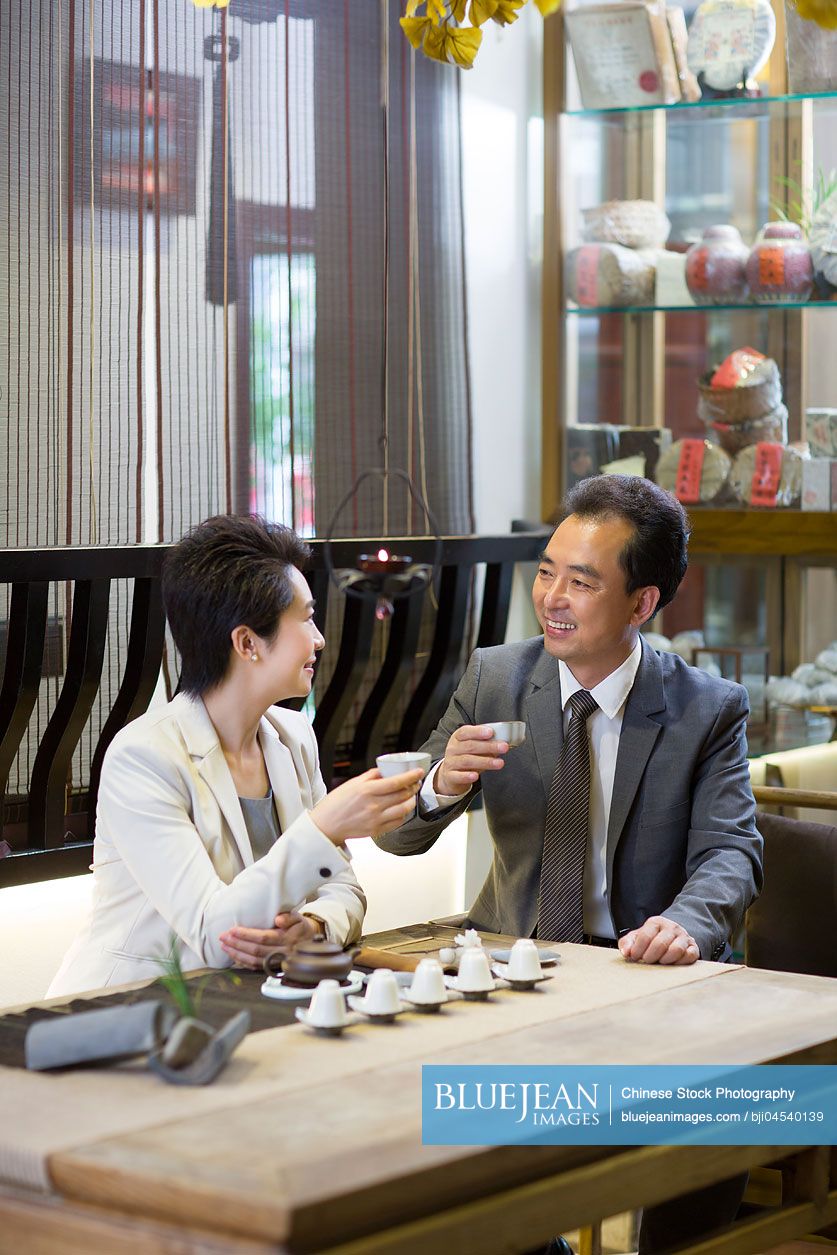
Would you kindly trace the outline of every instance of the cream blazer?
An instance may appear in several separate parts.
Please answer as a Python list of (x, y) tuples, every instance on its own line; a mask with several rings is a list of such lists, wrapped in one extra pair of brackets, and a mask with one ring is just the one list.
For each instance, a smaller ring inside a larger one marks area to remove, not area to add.
[(329, 938), (346, 943), (359, 937), (366, 903), (345, 847), (336, 847), (318, 828), (308, 812), (325, 794), (314, 733), (305, 715), (274, 707), (262, 718), (258, 734), (283, 833), (268, 854), (254, 862), (240, 802), (216, 732), (202, 701), (181, 694), (163, 708), (144, 714), (119, 732), (106, 753), (101, 776), (93, 851), (93, 903), (89, 919), (67, 953), (49, 989), (49, 997), (159, 976), (174, 933), (180, 940), (183, 969), (230, 967), (230, 960), (221, 947), (218, 936), (233, 925), (269, 927), (279, 912), (300, 910), (324, 921)]

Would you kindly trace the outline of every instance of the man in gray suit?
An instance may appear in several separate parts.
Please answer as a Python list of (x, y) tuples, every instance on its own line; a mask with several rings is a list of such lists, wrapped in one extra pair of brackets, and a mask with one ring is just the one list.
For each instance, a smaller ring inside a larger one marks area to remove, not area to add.
[[(678, 656), (653, 652), (639, 635), (641, 626), (673, 599), (687, 567), (688, 523), (682, 505), (672, 496), (641, 477), (604, 476), (582, 481), (569, 493), (564, 521), (556, 528), (541, 557), (532, 591), (542, 637), (475, 652), (443, 718), (424, 747), (434, 758), (414, 817), (398, 829), (375, 839), (380, 847), (398, 855), (422, 854), (481, 791), (495, 851), (490, 873), (469, 913), (472, 925), (486, 930), (617, 947), (628, 961), (677, 965), (729, 957), (731, 936), (762, 884), (762, 849), (746, 758), (747, 693), (742, 687), (687, 666)], [(639, 1255), (658, 1253), (732, 1221), (743, 1193), (745, 1175), (645, 1211), (640, 1234)], [(487, 724), (512, 719), (526, 722), (526, 741), (510, 751)], [(567, 845), (560, 830), (572, 827), (580, 812), (580, 843)], [(548, 1255), (570, 1251), (563, 1239), (554, 1239)], [(556, 897), (566, 904), (558, 916), (549, 908)]]
[[(425, 852), (481, 790), (494, 849), (492, 869), (468, 915), (474, 927), (521, 936), (537, 935), (549, 795), (570, 721), (571, 697), (586, 690), (596, 702), (587, 723), (590, 761), (589, 823), (583, 869), (583, 939), (616, 946), (632, 961), (674, 963), (729, 957), (729, 938), (762, 884), (762, 850), (746, 759), (746, 689), (691, 667), (675, 655), (655, 653), (641, 638), (639, 628), (672, 599), (686, 570), (688, 529), (685, 513), (675, 498), (641, 477), (604, 476), (582, 481), (567, 497), (567, 514), (542, 552), (532, 596), (544, 636), (475, 652), (441, 722), (424, 747), (437, 763), (425, 784), (416, 816), (397, 830), (375, 839), (381, 848), (402, 856)], [(525, 743), (509, 751), (486, 724), (519, 719), (528, 725)]]

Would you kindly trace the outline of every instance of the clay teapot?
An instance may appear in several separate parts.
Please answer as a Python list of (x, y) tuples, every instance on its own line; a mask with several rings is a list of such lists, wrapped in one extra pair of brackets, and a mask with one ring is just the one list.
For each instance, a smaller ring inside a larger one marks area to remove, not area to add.
[(276, 948), (267, 955), (263, 963), (264, 969), (269, 976), (278, 976), (280, 972), (291, 982), (298, 985), (315, 987), (322, 979), (344, 980), (348, 976), (355, 958), (360, 950), (356, 947), (347, 949), (320, 936), (299, 942), (291, 947), (285, 946)]

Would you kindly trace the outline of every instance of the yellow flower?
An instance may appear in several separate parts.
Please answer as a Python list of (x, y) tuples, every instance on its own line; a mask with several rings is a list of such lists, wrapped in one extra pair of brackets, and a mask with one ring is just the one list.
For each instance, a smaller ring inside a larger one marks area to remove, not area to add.
[(467, 0), (454, 0), (452, 7), (452, 14), (457, 23), (461, 24), (464, 22), (467, 5)]
[(439, 25), (441, 21), (445, 19), (447, 15), (445, 0), (427, 0), (427, 13), (435, 25)]
[(505, 26), (516, 21), (519, 15), (518, 10), (522, 8), (527, 0), (499, 0), (497, 8), (492, 20), (501, 26)]
[(476, 27), (480, 26), (488, 20), (493, 17), (499, 5), (500, 0), (471, 0), (469, 15), (471, 23)]
[(434, 27), (431, 23), (427, 28), (424, 41), (423, 50), (427, 57), (448, 64), (445, 48), (446, 36), (444, 27)]
[(482, 41), (482, 31), (474, 26), (461, 28), (449, 28), (446, 37), (446, 52), (448, 61), (464, 69), (471, 68)]
[(405, 17), (400, 19), (400, 24), (413, 48), (418, 50), (422, 45), (426, 29), (431, 25), (429, 17)]
[(837, 29), (837, 0), (797, 0), (796, 7), (799, 14), (802, 18), (812, 21), (822, 27), (829, 29)]
[(560, 8), (561, 0), (533, 0), (536, 6), (544, 18), (549, 16), (556, 12)]
[(419, 7), (421, 7), (425, 2), (425, 0), (408, 0), (406, 7), (406, 17), (410, 18), (416, 15)]

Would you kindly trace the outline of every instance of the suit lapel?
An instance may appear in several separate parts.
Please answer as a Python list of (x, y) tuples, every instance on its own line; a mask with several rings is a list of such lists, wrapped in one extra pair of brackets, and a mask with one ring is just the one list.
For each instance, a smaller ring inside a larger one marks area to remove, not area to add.
[(525, 702), (525, 717), (528, 727), (528, 734), (535, 749), (544, 792), (548, 798), (555, 767), (563, 747), (563, 725), (558, 662), (544, 651), (532, 671), (531, 678), (534, 690)]
[(298, 816), (303, 808), (304, 802), (301, 793), (299, 781), (290, 750), (283, 742), (278, 731), (268, 718), (262, 717), (259, 736), (282, 833), (283, 833)]
[(661, 728), (661, 724), (650, 716), (665, 709), (665, 702), (660, 659), (643, 641), (641, 661), (635, 681), (627, 700), (619, 741), (607, 836), (607, 883), (611, 885), (615, 850)]
[(251, 865), (254, 860), (251, 846), (235, 786), (215, 730), (202, 701), (180, 694), (172, 702), (177, 704), (176, 716), (189, 753), (195, 763), (199, 774), (212, 793), (229, 827), (245, 866)]

